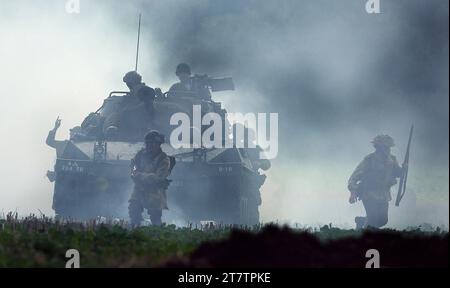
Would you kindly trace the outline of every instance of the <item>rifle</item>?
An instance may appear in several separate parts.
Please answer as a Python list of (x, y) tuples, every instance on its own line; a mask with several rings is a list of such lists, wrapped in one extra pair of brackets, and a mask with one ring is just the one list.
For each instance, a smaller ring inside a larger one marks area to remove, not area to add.
[(396, 206), (399, 206), (400, 201), (401, 201), (406, 191), (406, 185), (408, 173), (409, 156), (410, 152), (410, 148), (413, 132), (413, 130), (414, 126), (412, 125), (410, 129), (408, 142), (407, 146), (404, 160), (402, 166), (403, 170), (403, 174), (400, 178), (397, 195), (395, 203)]

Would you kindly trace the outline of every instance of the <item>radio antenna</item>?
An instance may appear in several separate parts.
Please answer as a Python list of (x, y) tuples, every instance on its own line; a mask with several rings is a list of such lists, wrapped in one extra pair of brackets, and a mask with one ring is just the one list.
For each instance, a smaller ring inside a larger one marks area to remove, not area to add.
[(135, 70), (137, 73), (138, 64), (139, 52), (140, 36), (141, 19), (141, 14), (139, 14), (138, 32), (137, 39), (137, 46), (136, 55), (135, 66)]

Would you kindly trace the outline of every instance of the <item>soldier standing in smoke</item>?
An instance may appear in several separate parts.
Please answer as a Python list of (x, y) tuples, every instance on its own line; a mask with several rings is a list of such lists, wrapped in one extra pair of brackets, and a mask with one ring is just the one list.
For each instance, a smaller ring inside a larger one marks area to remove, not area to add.
[(387, 135), (378, 135), (372, 141), (375, 151), (365, 157), (361, 163), (357, 167), (351, 176), (348, 182), (348, 189), (351, 193), (349, 201), (351, 204), (355, 203), (358, 199), (362, 200), (366, 213), (366, 217), (355, 217), (356, 227), (358, 229), (369, 227), (379, 228), (387, 224), (388, 220), (388, 209), (391, 198), (390, 188), (397, 183), (397, 178), (401, 177), (405, 167), (400, 167), (395, 157), (391, 153), (391, 149), (394, 145), (394, 139)]
[[(63, 158), (66, 147), (70, 141), (68, 140), (56, 140), (56, 134), (61, 124), (61, 119), (58, 117), (55, 121), (53, 129), (49, 131), (48, 135), (46, 139), (46, 144), (51, 147), (55, 149), (57, 158)], [(52, 208), (56, 211), (56, 216), (57, 218), (59, 213), (65, 202), (64, 196), (59, 194), (62, 192), (57, 193), (60, 190), (54, 189), (53, 200)], [(56, 182), (56, 172), (48, 170), (46, 175), (50, 182)], [(70, 138), (73, 138), (76, 133), (79, 132), (80, 127), (75, 127), (70, 130)], [(68, 154), (67, 157), (71, 157)]]
[(134, 182), (134, 190), (129, 201), (129, 215), (132, 226), (139, 226), (142, 220), (142, 212), (146, 208), (153, 225), (161, 225), (162, 209), (168, 209), (167, 205), (166, 190), (170, 181), (167, 179), (173, 166), (170, 157), (165, 154), (161, 149), (161, 144), (164, 143), (164, 136), (156, 131), (151, 131), (145, 135), (145, 148), (139, 151), (131, 161), (131, 176)]

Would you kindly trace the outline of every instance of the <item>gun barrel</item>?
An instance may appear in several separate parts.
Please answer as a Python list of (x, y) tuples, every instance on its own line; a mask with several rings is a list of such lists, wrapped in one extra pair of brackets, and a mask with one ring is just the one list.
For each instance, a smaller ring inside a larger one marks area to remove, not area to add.
[(232, 77), (226, 77), (224, 78), (210, 78), (208, 82), (209, 86), (210, 86), (212, 91), (215, 92), (220, 91), (224, 91), (235, 90), (234, 82), (233, 81)]

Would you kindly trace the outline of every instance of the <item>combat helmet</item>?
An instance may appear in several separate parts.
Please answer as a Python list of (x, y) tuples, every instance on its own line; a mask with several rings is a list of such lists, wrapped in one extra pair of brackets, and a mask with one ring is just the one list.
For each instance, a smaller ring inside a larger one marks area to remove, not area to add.
[(161, 144), (165, 142), (165, 138), (164, 135), (155, 130), (153, 130), (149, 132), (145, 135), (145, 141), (146, 143), (150, 142), (154, 142), (159, 143)]
[(185, 74), (191, 75), (191, 70), (189, 65), (185, 63), (181, 63), (178, 65), (177, 66), (175, 74), (177, 75), (183, 73), (187, 73)]
[(375, 147), (378, 146), (391, 147), (395, 146), (395, 144), (393, 139), (391, 136), (384, 134), (380, 134), (382, 135), (377, 135), (371, 142)]
[(127, 72), (123, 78), (123, 82), (128, 83), (140, 83), (142, 80), (142, 78), (140, 74), (139, 74), (135, 71), (129, 71), (131, 72)]

